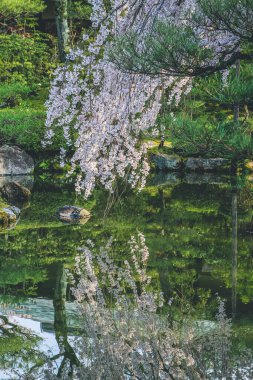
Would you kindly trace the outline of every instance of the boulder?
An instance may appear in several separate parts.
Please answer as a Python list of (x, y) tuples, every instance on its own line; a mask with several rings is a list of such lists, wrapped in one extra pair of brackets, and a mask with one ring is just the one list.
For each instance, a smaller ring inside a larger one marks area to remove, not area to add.
[(162, 153), (156, 153), (151, 156), (151, 160), (158, 169), (164, 171), (171, 171), (180, 170), (182, 166), (182, 159), (179, 157), (175, 155), (169, 155)]
[(9, 223), (9, 221), (8, 212), (7, 214), (4, 210), (0, 209), (0, 226), (3, 227), (7, 227)]
[(9, 206), (5, 208), (2, 210), (13, 214), (17, 217), (19, 217), (19, 216), (21, 212), (21, 211), (18, 207), (14, 206)]
[(31, 175), (15, 175), (13, 176), (0, 176), (0, 188), (1, 188), (6, 184), (10, 182), (16, 182), (23, 186), (24, 187), (29, 188), (27, 189), (32, 190), (34, 183), (34, 177)]
[(64, 222), (69, 223), (73, 223), (78, 222), (85, 223), (89, 219), (91, 215), (89, 211), (85, 209), (74, 206), (66, 206), (68, 205), (61, 207), (57, 210), (56, 214), (59, 219)]
[(31, 195), (31, 194), (30, 190), (16, 182), (7, 182), (0, 190), (1, 192), (3, 197), (8, 201), (13, 202), (13, 201), (22, 202), (28, 201)]
[(185, 163), (185, 169), (189, 171), (216, 171), (223, 170), (228, 168), (229, 160), (221, 158), (209, 158), (211, 159), (203, 158), (188, 158)]
[(15, 225), (20, 214), (20, 209), (14, 206), (8, 206), (0, 210), (0, 225), (4, 226), (5, 227), (9, 227)]
[(31, 174), (34, 169), (34, 162), (32, 158), (26, 152), (15, 146), (11, 146), (5, 145), (0, 148), (0, 176), (11, 175), (18, 175)]

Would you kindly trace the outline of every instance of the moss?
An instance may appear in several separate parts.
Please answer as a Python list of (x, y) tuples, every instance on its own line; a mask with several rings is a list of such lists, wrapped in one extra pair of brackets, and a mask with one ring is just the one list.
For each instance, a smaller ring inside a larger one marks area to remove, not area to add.
[(251, 160), (246, 160), (244, 166), (245, 168), (252, 172), (253, 172), (253, 161)]
[(8, 207), (8, 205), (1, 197), (0, 195), (0, 210), (6, 207)]
[(160, 153), (167, 154), (172, 155), (170, 154), (175, 154), (174, 151), (169, 143), (168, 144), (167, 146), (166, 144), (163, 148), (159, 148), (159, 144), (157, 145), (152, 146), (148, 151), (149, 153), (149, 155), (154, 154)]
[(9, 225), (9, 221), (10, 222), (8, 213), (4, 211), (4, 208), (7, 208), (9, 206), (0, 196), (0, 228), (3, 227), (5, 228)]
[(8, 214), (5, 211), (1, 210), (0, 211), (0, 226), (4, 227), (8, 226), (9, 220)]

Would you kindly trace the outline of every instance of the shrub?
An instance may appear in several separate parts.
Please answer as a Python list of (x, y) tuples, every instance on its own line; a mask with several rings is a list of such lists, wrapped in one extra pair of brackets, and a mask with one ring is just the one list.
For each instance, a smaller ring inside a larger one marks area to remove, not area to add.
[(53, 46), (53, 40), (50, 40), (49, 37), (41, 33), (35, 33), (34, 35), (30, 35), (26, 37), (18, 34), (7, 35), (5, 34), (0, 34), (0, 82), (8, 81), (9, 82), (22, 82), (30, 85), (36, 83), (48, 81), (48, 78), (55, 66), (56, 58)]
[[(42, 152), (42, 147), (41, 142), (43, 138), (45, 131), (45, 112), (43, 108), (37, 109), (30, 107), (29, 108), (9, 109), (5, 109), (0, 112), (0, 145), (4, 144), (15, 145), (20, 147), (28, 152), (37, 154)], [(56, 136), (55, 143), (50, 147), (50, 151), (57, 151), (60, 147), (60, 137)]]
[(44, 2), (40, 0), (8, 0), (1, 0), (0, 11), (0, 13), (4, 15), (5, 18), (11, 17), (30, 16), (42, 12), (45, 7)]
[(0, 108), (9, 107), (14, 107), (20, 104), (22, 100), (26, 99), (31, 95), (35, 95), (37, 92), (38, 88), (35, 84), (30, 86), (18, 82), (16, 83), (5, 83), (0, 86)]
[(185, 156), (191, 156), (214, 157), (220, 156), (235, 160), (245, 159), (253, 156), (252, 121), (242, 122), (236, 124), (228, 120), (220, 122), (209, 121), (207, 117), (200, 117), (193, 121), (189, 116), (182, 113), (176, 117), (167, 115), (165, 119), (166, 129), (168, 134), (168, 138), (172, 141), (173, 146), (176, 151)]

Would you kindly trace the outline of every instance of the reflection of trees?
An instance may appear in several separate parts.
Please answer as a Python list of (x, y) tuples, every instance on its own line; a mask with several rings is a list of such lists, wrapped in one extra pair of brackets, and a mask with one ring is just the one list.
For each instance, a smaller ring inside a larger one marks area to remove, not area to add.
[(237, 192), (233, 190), (232, 195), (232, 315), (234, 319), (236, 316), (236, 312), (237, 294), (236, 290), (237, 286), (237, 268), (238, 246), (238, 239), (237, 232), (238, 228), (237, 223), (238, 223), (237, 218)]
[[(112, 242), (97, 250), (92, 243), (84, 248), (82, 253), (77, 260), (76, 271), (79, 276), (79, 280), (74, 289), (74, 294), (81, 310), (84, 330), (76, 347), (80, 357), (79, 369), (73, 375), (75, 379), (121, 379), (125, 378), (138, 380), (187, 379), (192, 380), (224, 378), (232, 378), (236, 374), (237, 379), (245, 379), (251, 372), (251, 357), (234, 355), (231, 338), (232, 334), (230, 322), (225, 316), (224, 305), (221, 301), (215, 324), (206, 325), (200, 321), (193, 323), (189, 321), (189, 316), (180, 323), (168, 324), (167, 313), (163, 308), (163, 298), (159, 291), (152, 290), (151, 279), (147, 273), (147, 262), (149, 254), (143, 234), (139, 234), (137, 239), (133, 237), (130, 242), (131, 259), (132, 265), (126, 260), (121, 266), (115, 265)], [(64, 284), (64, 277), (59, 270), (60, 278)]]
[[(211, 185), (195, 185), (179, 184), (170, 192), (165, 188), (163, 192), (166, 202), (166, 209), (158, 206), (161, 212), (154, 214), (152, 223), (160, 217), (162, 221), (167, 220), (171, 222), (166, 225), (163, 221), (163, 228), (167, 237), (167, 245), (163, 249), (167, 254), (159, 253), (164, 262), (161, 266), (160, 272), (166, 287), (166, 280), (173, 287), (185, 273), (185, 291), (192, 289), (199, 290), (198, 279), (204, 277), (201, 272), (201, 262), (206, 264), (205, 266), (210, 268), (209, 275), (213, 279), (212, 288), (217, 283), (217, 290), (227, 297), (225, 289), (218, 289), (218, 281), (223, 280), (227, 288), (232, 289), (232, 307), (234, 312), (238, 299), (246, 302), (253, 301), (251, 237), (245, 233), (252, 206), (252, 185), (247, 183), (242, 186), (237, 181), (237, 184), (232, 183), (232, 200), (231, 196), (231, 183), (225, 186)], [(160, 249), (162, 238), (155, 237), (157, 244), (152, 243), (155, 251)], [(161, 192), (157, 192), (157, 199), (161, 200)], [(155, 200), (153, 196), (150, 200), (154, 205)], [(166, 274), (164, 268), (166, 264), (168, 269)], [(238, 240), (240, 244), (240, 250), (238, 253)], [(154, 267), (160, 265), (154, 261)], [(231, 256), (231, 239), (232, 241), (232, 259)], [(190, 278), (190, 272), (192, 272), (192, 282)], [(187, 288), (187, 275), (189, 279)], [(238, 237), (238, 228), (240, 232)]]
[[(61, 262), (55, 265), (55, 287), (54, 298), (55, 318), (54, 323), (56, 338), (61, 352), (49, 358), (44, 358), (34, 366), (27, 374), (27, 379), (52, 379), (56, 378), (65, 379), (122, 379), (127, 375), (129, 379), (138, 380), (186, 379), (195, 380), (228, 377), (242, 365), (241, 358), (233, 356), (231, 349), (231, 325), (225, 316), (222, 304), (215, 324), (202, 325), (200, 320), (197, 324), (190, 322), (187, 313), (181, 323), (167, 320), (167, 312), (163, 315), (162, 310), (163, 296), (153, 287), (152, 280), (148, 277), (147, 268), (148, 252), (143, 235), (139, 234), (138, 240), (133, 238), (130, 245), (132, 266), (129, 262), (118, 264), (113, 260), (113, 246), (109, 245), (95, 249), (92, 244), (84, 249), (83, 253), (77, 261), (76, 271), (80, 277), (74, 292), (76, 298), (82, 311), (84, 331), (72, 349), (68, 341), (67, 321), (65, 305), (67, 284), (64, 266)], [(56, 376), (47, 363), (60, 361)], [(239, 373), (237, 380), (246, 378)], [(130, 255), (125, 251), (125, 258)]]
[(58, 263), (56, 267), (56, 277), (54, 297), (53, 303), (54, 307), (54, 326), (56, 339), (62, 356), (62, 360), (58, 372), (58, 377), (62, 379), (62, 375), (67, 365), (70, 369), (69, 374), (70, 377), (73, 373), (73, 367), (80, 364), (78, 359), (73, 349), (69, 343), (68, 340), (67, 315), (66, 317), (66, 299), (67, 281), (65, 272), (64, 268), (64, 264)]
[(1, 370), (10, 371), (14, 374), (16, 372), (18, 375), (20, 368), (20, 363), (22, 363), (22, 370), (29, 368), (31, 364), (40, 361), (43, 355), (39, 352), (38, 346), (40, 339), (34, 334), (29, 330), (20, 326), (13, 322), (6, 316), (0, 316), (0, 366)]
[[(66, 286), (62, 261), (71, 267), (76, 250), (76, 245), (83, 245), (89, 235), (98, 243), (103, 239), (103, 234), (115, 233), (118, 238), (116, 249), (118, 262), (123, 261), (129, 254), (124, 250), (126, 237), (140, 225), (146, 229), (146, 236), (152, 252), (149, 262), (149, 269), (152, 276), (157, 282), (155, 286), (162, 289), (169, 298), (178, 293), (185, 301), (179, 309), (186, 313), (189, 302), (196, 308), (199, 317), (204, 310), (206, 314), (214, 307), (206, 301), (209, 295), (207, 287), (202, 291), (199, 284), (203, 262), (208, 264), (212, 271), (208, 274), (216, 281), (221, 278), (229, 289), (237, 289), (238, 298), (248, 301), (253, 299), (252, 274), (252, 257), (248, 238), (237, 237), (235, 220), (242, 217), (239, 191), (237, 197), (238, 211), (232, 216), (234, 221), (231, 225), (231, 187), (225, 186), (180, 184), (175, 186), (167, 186), (160, 189), (153, 187), (147, 188), (137, 197), (131, 194), (126, 197), (113, 209), (103, 226), (100, 220), (104, 203), (100, 202), (98, 211), (85, 227), (51, 225), (41, 228), (35, 228), (30, 224), (23, 230), (10, 231), (6, 240), (0, 238), (0, 249), (4, 252), (1, 256), (0, 273), (1, 289), (5, 288), (6, 293), (14, 293), (27, 294), (31, 287), (30, 282), (35, 285), (44, 282), (47, 276), (47, 265), (55, 265), (57, 275), (54, 279), (56, 282), (54, 299), (55, 311), (55, 326), (56, 336), (61, 352), (51, 359), (59, 360), (62, 365), (59, 371), (63, 373), (68, 366), (68, 362), (72, 363), (72, 368), (77, 362), (72, 350), (67, 341), (66, 315), (64, 306)], [(46, 205), (42, 216), (44, 220), (48, 214), (53, 215), (58, 194), (53, 199), (53, 204), (48, 194), (42, 200)], [(240, 251), (234, 257), (234, 279), (231, 285), (231, 233), (230, 226), (232, 226), (234, 241), (233, 250), (237, 253), (237, 238), (240, 243)], [(34, 224), (40, 214), (41, 206), (33, 217)], [(236, 196), (232, 208), (236, 210)], [(25, 211), (28, 217), (31, 209)], [(238, 255), (238, 267), (235, 262)], [(233, 297), (234, 306), (237, 297)]]
[[(0, 249), (3, 253), (0, 266), (0, 284), (3, 278), (6, 293), (15, 293), (18, 287), (19, 294), (35, 294), (37, 284), (45, 281), (47, 274), (45, 267), (59, 261), (71, 263), (76, 252), (76, 241), (81, 246), (89, 236), (97, 242), (101, 241), (103, 234), (117, 234), (119, 254), (124, 246), (125, 236), (129, 236), (140, 226), (145, 227), (147, 238), (154, 254), (151, 260), (151, 265), (163, 278), (164, 291), (168, 282), (168, 273), (174, 273), (171, 277), (176, 288), (177, 278), (179, 289), (183, 283), (185, 291), (196, 287), (201, 268), (201, 262), (206, 262), (212, 269), (211, 276), (215, 279), (222, 275), (227, 286), (231, 288), (231, 260), (228, 254), (232, 251), (229, 236), (231, 212), (231, 198), (230, 185), (192, 185), (181, 183), (172, 186), (148, 187), (140, 195), (130, 194), (121, 199), (120, 204), (115, 205), (108, 216), (105, 224), (101, 222), (106, 200), (105, 195), (101, 194), (96, 198), (97, 206), (93, 216), (83, 228), (78, 226), (63, 226), (53, 218), (55, 209), (70, 199), (74, 201), (73, 193), (52, 187), (45, 187), (41, 193), (34, 191), (31, 207), (24, 211), (21, 222), (16, 231), (8, 231), (8, 240), (0, 239)], [(240, 241), (240, 251), (237, 258), (243, 256), (243, 260), (239, 260), (237, 288), (238, 298), (245, 300), (253, 299), (252, 276), (250, 269), (252, 264), (250, 248), (248, 237)], [(188, 278), (182, 279), (184, 271), (192, 274), (192, 280), (187, 284)], [(36, 223), (46, 225), (42, 228), (37, 228)], [(248, 286), (244, 286), (244, 278)]]
[[(46, 378), (51, 379), (59, 378), (60, 379), (72, 379), (74, 368), (78, 367), (80, 363), (74, 350), (68, 340), (68, 330), (66, 308), (66, 302), (67, 280), (63, 263), (56, 263), (54, 266), (55, 273), (54, 296), (53, 300), (54, 312), (54, 326), (55, 336), (59, 349), (59, 353), (51, 356), (43, 354), (40, 362), (32, 366), (27, 372), (25, 376), (29, 380)], [(52, 373), (52, 367), (55, 367)]]

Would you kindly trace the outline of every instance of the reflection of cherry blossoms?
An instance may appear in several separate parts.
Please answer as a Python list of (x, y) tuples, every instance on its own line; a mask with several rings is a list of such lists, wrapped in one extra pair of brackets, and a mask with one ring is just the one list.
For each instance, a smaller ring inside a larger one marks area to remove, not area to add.
[[(149, 252), (142, 234), (138, 233), (137, 237), (132, 237), (129, 243), (129, 248), (121, 254), (131, 260), (122, 259), (114, 255), (112, 239), (104, 246), (96, 248), (92, 241), (87, 241), (87, 246), (81, 249), (76, 261), (74, 277), (69, 271), (69, 278), (72, 283), (72, 289), (80, 314), (81, 327), (77, 338), (69, 340), (79, 364), (66, 361), (61, 371), (61, 380), (79, 379), (86, 380), (166, 380), (213, 380), (226, 378), (241, 380), (248, 380), (252, 378), (253, 364), (252, 353), (243, 351), (240, 345), (240, 353), (233, 339), (231, 321), (225, 316), (224, 302), (220, 300), (216, 321), (191, 321), (189, 314), (179, 321), (172, 320), (172, 307), (164, 302), (163, 294), (155, 288), (152, 280), (147, 271)], [(30, 373), (29, 379), (57, 379), (56, 359), (51, 359)]]
[[(86, 358), (86, 366), (77, 369), (77, 376), (83, 379), (168, 379), (172, 378), (183, 379), (188, 369), (193, 370), (194, 360), (191, 354), (180, 347), (180, 335), (172, 331), (166, 318), (159, 317), (157, 313), (163, 305), (164, 301), (162, 293), (151, 289), (151, 279), (147, 274), (147, 262), (149, 254), (144, 237), (140, 232), (137, 238), (132, 237), (129, 243), (132, 264), (126, 260), (119, 267), (113, 259), (112, 241), (97, 251), (92, 243), (83, 249), (76, 262), (76, 269), (80, 277), (74, 292), (83, 320), (84, 336), (77, 346), (80, 357)], [(185, 332), (184, 337), (186, 346), (192, 340), (192, 335)]]
[(88, 379), (113, 379), (160, 380), (164, 379), (191, 380), (227, 378), (250, 379), (253, 372), (253, 363), (251, 353), (233, 353), (231, 321), (225, 316), (224, 302), (220, 300), (215, 324), (211, 322), (209, 327), (200, 322), (191, 322), (189, 318), (180, 323), (172, 320), (162, 294), (159, 290), (154, 290), (151, 278), (147, 272), (147, 267), (149, 252), (142, 233), (138, 233), (137, 237), (132, 237), (129, 243), (131, 261), (125, 260), (118, 265), (113, 254), (113, 244), (110, 240), (107, 245), (97, 250), (92, 242), (88, 243), (76, 260), (76, 269), (79, 279), (76, 283), (73, 277), (74, 289), (74, 294), (82, 316), (84, 335), (76, 346), (79, 355), (85, 364), (75, 370), (77, 378)]

